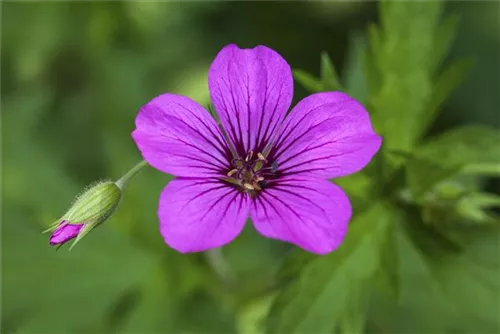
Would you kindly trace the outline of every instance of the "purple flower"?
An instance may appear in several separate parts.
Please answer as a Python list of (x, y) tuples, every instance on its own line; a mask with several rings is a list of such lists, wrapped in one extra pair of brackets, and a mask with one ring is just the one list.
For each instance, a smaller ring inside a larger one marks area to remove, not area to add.
[(132, 135), (145, 160), (153, 167), (178, 177), (165, 187), (160, 197), (158, 213), (161, 233), (168, 245), (181, 252), (194, 252), (222, 246), (238, 236), (249, 216), (255, 227), (264, 236), (292, 243), (310, 252), (324, 254), (336, 249), (344, 238), (351, 215), (351, 206), (345, 193), (328, 179), (344, 176), (359, 171), (371, 160), (381, 145), (381, 139), (372, 128), (368, 114), (360, 103), (341, 92), (330, 92), (314, 94), (300, 101), (285, 118), (293, 97), (293, 79), (289, 65), (278, 53), (264, 46), (258, 46), (252, 49), (240, 49), (235, 45), (228, 45), (220, 51), (209, 70), (209, 86), (211, 99), (221, 121), (221, 127), (202, 106), (187, 97), (171, 94), (160, 95), (141, 108), (136, 119), (136, 129)]
[(65, 243), (77, 237), (81, 230), (84, 226), (84, 224), (70, 224), (65, 220), (63, 220), (54, 231), (51, 236), (49, 241), (50, 245), (60, 245)]

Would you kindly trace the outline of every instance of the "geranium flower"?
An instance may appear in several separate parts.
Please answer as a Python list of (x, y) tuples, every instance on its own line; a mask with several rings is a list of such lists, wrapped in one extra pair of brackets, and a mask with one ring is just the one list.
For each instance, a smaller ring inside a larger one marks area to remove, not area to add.
[(210, 68), (208, 82), (212, 102), (220, 119), (220, 126), (206, 109), (189, 98), (172, 94), (159, 95), (141, 108), (136, 119), (136, 128), (132, 135), (145, 160), (158, 170), (178, 176), (165, 187), (160, 196), (158, 213), (161, 234), (168, 245), (182, 253), (202, 251), (224, 245), (239, 235), (249, 216), (258, 232), (267, 237), (292, 243), (310, 252), (324, 254), (336, 249), (344, 238), (351, 215), (351, 206), (345, 193), (328, 179), (344, 176), (359, 171), (370, 161), (381, 145), (381, 139), (372, 128), (368, 114), (360, 103), (341, 92), (329, 92), (310, 95), (298, 103), (286, 117), (293, 95), (293, 80), (290, 67), (278, 53), (264, 46), (258, 46), (252, 49), (241, 49), (234, 45), (228, 45), (219, 52)]

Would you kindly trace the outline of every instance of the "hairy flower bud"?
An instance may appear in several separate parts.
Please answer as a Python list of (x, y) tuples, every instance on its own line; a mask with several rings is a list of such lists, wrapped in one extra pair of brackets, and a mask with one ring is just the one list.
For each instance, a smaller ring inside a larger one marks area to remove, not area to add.
[(109, 218), (116, 209), (120, 201), (122, 194), (120, 187), (114, 182), (110, 181), (105, 181), (96, 184), (90, 187), (81, 195), (76, 200), (69, 210), (47, 230), (53, 232), (50, 238), (50, 245), (62, 245), (70, 240), (75, 239), (72, 247), (94, 228)]

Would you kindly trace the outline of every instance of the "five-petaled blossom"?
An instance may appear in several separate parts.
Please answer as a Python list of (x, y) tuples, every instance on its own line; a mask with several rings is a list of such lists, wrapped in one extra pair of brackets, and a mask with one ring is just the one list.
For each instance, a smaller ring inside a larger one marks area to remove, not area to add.
[(211, 99), (220, 120), (219, 126), (206, 109), (189, 98), (172, 94), (159, 95), (141, 108), (136, 119), (136, 128), (132, 135), (145, 160), (158, 170), (178, 176), (164, 188), (160, 197), (158, 213), (161, 233), (168, 245), (181, 252), (197, 252), (221, 246), (231, 241), (241, 232), (248, 217), (252, 219), (255, 229), (264, 236), (292, 243), (310, 252), (324, 254), (336, 249), (344, 238), (351, 215), (351, 206), (345, 193), (328, 179), (344, 176), (359, 171), (371, 160), (381, 145), (381, 137), (374, 132), (368, 114), (361, 104), (342, 92), (325, 92), (311, 95), (302, 100), (286, 115), (293, 97), (293, 80), (290, 67), (278, 53), (264, 46), (258, 46), (252, 49), (240, 49), (235, 45), (228, 45), (219, 52), (210, 68), (208, 81)]

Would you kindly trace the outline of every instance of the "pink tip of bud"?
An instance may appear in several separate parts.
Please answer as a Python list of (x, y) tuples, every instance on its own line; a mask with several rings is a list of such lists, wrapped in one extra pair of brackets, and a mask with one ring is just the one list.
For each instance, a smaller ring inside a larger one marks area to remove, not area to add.
[(63, 220), (56, 229), (51, 236), (49, 241), (50, 245), (58, 245), (63, 244), (70, 240), (74, 238), (79, 234), (81, 229), (83, 228), (84, 224), (68, 224), (66, 220)]

